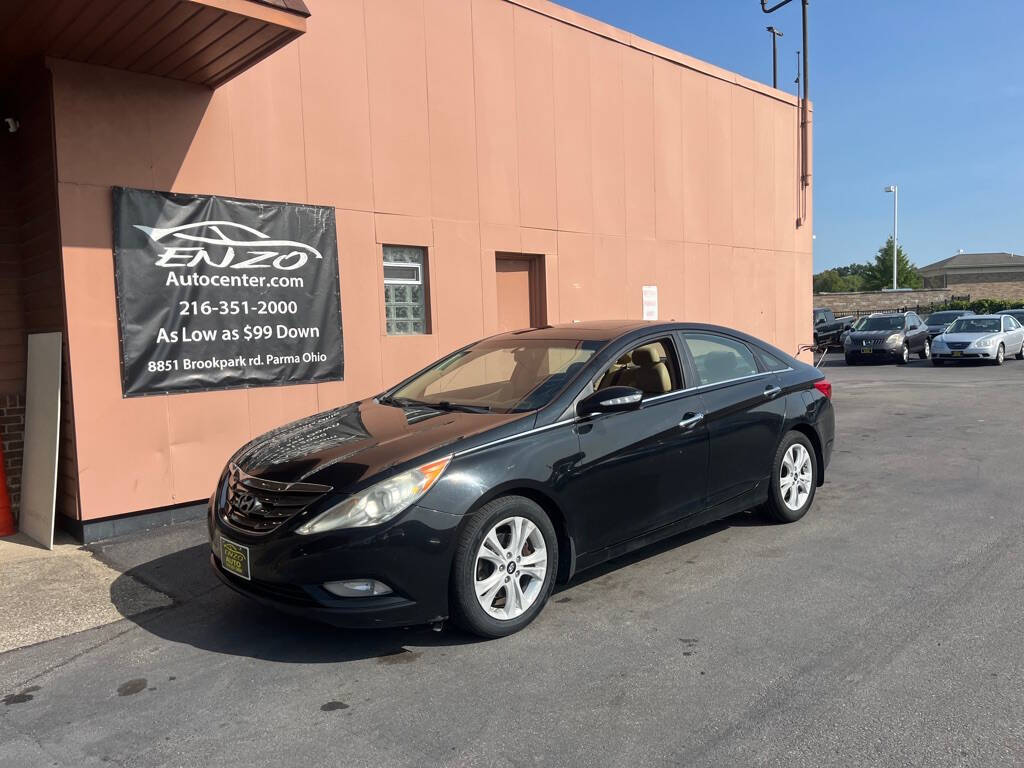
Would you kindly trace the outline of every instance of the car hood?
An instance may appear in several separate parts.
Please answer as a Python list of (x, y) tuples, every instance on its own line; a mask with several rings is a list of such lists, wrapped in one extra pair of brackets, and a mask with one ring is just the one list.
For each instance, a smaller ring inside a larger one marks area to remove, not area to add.
[(850, 331), (849, 338), (853, 341), (884, 339), (894, 334), (902, 334), (902, 331), (892, 330), (886, 331)]
[(936, 332), (938, 333), (949, 327), (950, 323), (930, 325), (926, 326), (930, 332)]
[(323, 483), (339, 490), (386, 470), (442, 448), (459, 451), (533, 427), (536, 413), (472, 413), (440, 410), (421, 406), (400, 407), (382, 404), (369, 399), (293, 422), (252, 440), (232, 456), (232, 462), (251, 475), (277, 481)]
[(989, 332), (974, 332), (972, 333), (945, 333), (938, 339), (945, 343), (954, 342), (962, 342), (973, 343), (983, 339), (996, 337), (1000, 335), (999, 331), (995, 333)]

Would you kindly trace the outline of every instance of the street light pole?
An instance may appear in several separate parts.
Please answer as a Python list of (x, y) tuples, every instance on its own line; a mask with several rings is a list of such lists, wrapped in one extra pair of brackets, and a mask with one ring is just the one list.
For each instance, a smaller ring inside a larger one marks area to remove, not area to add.
[(898, 185), (890, 185), (885, 188), (885, 192), (894, 194), (894, 211), (893, 216), (894, 220), (893, 231), (893, 290), (898, 289)]
[(777, 39), (783, 36), (782, 32), (773, 26), (769, 26), (765, 28), (772, 35), (773, 61), (773, 88), (778, 88), (777, 73), (778, 68), (777, 63)]

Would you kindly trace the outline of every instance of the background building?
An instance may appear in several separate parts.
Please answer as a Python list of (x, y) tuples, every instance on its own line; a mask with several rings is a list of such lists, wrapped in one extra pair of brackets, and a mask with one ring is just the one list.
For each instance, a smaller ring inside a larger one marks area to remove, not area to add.
[(985, 299), (996, 299), (1014, 301), (1024, 300), (1024, 256), (1002, 252), (998, 253), (961, 253), (933, 263), (919, 269), (926, 288), (950, 288), (955, 295), (969, 295), (972, 300)]
[[(811, 189), (800, 186), (798, 102), (791, 96), (541, 0), (307, 0), (153, 0), (15, 0), (0, 8), (2, 110), (20, 124), (16, 132), (0, 134), (0, 168), (9, 180), (0, 191), (0, 397), (16, 412), (24, 392), (25, 334), (46, 329), (67, 332), (59, 508), (74, 529), (116, 516), (194, 503), (208, 496), (224, 460), (243, 442), (281, 423), (373, 393), (471, 339), (525, 324), (642, 315), (641, 286), (658, 286), (658, 317), (728, 324), (769, 339), (790, 353), (811, 339)], [(344, 381), (126, 399), (122, 395), (113, 267), (112, 191), (117, 186), (315, 204), (335, 207), (346, 367)], [(420, 291), (392, 291), (387, 261), (420, 263)], [(4, 438), (11, 459), (19, 442), (13, 413)]]

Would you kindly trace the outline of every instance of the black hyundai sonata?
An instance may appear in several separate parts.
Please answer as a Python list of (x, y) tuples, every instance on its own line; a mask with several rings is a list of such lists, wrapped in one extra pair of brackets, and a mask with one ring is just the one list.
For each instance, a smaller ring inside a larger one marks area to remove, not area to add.
[(579, 323), (500, 334), (460, 349), (380, 395), (284, 426), (247, 444), (232, 457), (209, 504), (213, 569), (233, 589), (280, 609), (354, 628), (439, 623), (450, 617), (465, 629), (490, 638), (521, 630), (540, 612), (555, 586), (577, 572), (658, 540), (743, 510), (760, 507), (781, 523), (798, 520), (809, 510), (833, 449), (834, 429), (830, 384), (818, 370), (744, 333), (710, 325), (626, 322)]

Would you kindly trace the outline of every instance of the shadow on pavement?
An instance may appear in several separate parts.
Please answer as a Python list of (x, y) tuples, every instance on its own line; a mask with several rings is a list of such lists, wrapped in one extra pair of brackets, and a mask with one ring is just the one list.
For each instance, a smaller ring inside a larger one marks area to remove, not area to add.
[[(477, 640), (446, 625), (444, 632), (434, 632), (428, 627), (404, 629), (347, 630), (280, 613), (236, 594), (222, 584), (211, 571), (208, 544), (200, 544), (145, 562), (126, 571), (110, 586), (110, 597), (116, 608), (127, 614), (119, 603), (125, 580), (133, 579), (176, 596), (185, 596), (172, 607), (125, 617), (143, 629), (166, 640), (217, 653), (290, 663), (331, 663), (379, 657), (382, 663), (402, 663), (415, 657), (404, 646), (426, 647), (460, 645)], [(175, 575), (187, 586), (183, 589), (168, 588)]]
[[(424, 626), (401, 629), (346, 630), (278, 612), (230, 591), (211, 571), (208, 543), (191, 546), (131, 567), (120, 575), (110, 587), (110, 599), (128, 620), (160, 638), (211, 652), (289, 663), (333, 663), (378, 657), (382, 663), (403, 663), (416, 657), (406, 646), (439, 647), (479, 642), (479, 638), (463, 633), (448, 622), (441, 633)], [(656, 543), (593, 568), (556, 587), (555, 594), (562, 593), (614, 571), (733, 527), (771, 525), (759, 512), (744, 512)], [(176, 600), (174, 606), (132, 615), (123, 600), (132, 579), (168, 594)]]

